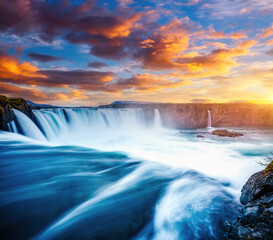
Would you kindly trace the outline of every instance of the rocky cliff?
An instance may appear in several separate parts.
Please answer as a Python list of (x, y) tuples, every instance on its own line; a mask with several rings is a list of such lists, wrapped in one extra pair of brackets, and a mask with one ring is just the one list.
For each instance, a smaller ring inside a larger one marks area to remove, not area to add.
[(227, 222), (226, 225), (226, 238), (229, 240), (237, 240), (241, 239), (258, 240), (273, 240), (273, 160), (264, 171), (259, 172), (252, 175), (243, 187), (241, 192), (241, 196), (240, 200), (243, 206), (241, 216), (239, 216), (237, 221), (231, 223)]
[(8, 130), (7, 124), (12, 121), (15, 120), (15, 116), (13, 110), (14, 109), (20, 110), (33, 120), (34, 120), (34, 116), (32, 110), (32, 108), (24, 99), (20, 98), (9, 98), (0, 95), (0, 130)]
[(139, 107), (145, 109), (147, 117), (153, 118), (154, 109), (158, 109), (160, 113), (163, 125), (175, 128), (202, 128), (207, 127), (208, 121), (208, 109), (211, 114), (211, 125), (214, 127), (240, 127), (273, 126), (273, 105), (268, 104), (268, 105), (241, 103), (212, 104), (166, 104), (148, 103), (144, 104), (138, 103), (130, 103), (115, 103), (110, 105), (100, 106), (106, 108)]

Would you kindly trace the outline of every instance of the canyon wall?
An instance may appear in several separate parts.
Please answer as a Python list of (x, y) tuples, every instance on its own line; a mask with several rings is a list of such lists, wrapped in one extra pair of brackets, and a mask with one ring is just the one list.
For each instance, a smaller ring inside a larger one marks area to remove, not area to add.
[(213, 104), (165, 104), (149, 103), (145, 104), (137, 103), (133, 104), (129, 103), (118, 103), (120, 104), (115, 104), (100, 106), (104, 108), (126, 108), (124, 107), (134, 108), (138, 107), (144, 109), (148, 118), (153, 118), (154, 114), (154, 109), (158, 109), (160, 113), (161, 119), (164, 126), (176, 128), (206, 128), (208, 124), (209, 109), (211, 117), (211, 123), (212, 127), (248, 127), (269, 126), (273, 126), (273, 104), (267, 104), (263, 105), (259, 104), (239, 103)]

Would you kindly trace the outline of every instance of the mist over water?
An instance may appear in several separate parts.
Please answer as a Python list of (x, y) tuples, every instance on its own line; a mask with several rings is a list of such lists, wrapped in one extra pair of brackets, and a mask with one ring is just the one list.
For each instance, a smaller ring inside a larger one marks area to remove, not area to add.
[[(34, 110), (35, 123), (22, 113), (15, 110), (17, 121), (9, 125), (10, 132), (0, 132), (0, 207), (1, 221), (0, 238), (7, 239), (151, 239), (159, 240), (178, 239), (184, 240), (197, 239), (223, 239), (223, 225), (226, 220), (235, 218), (239, 210), (238, 200), (241, 188), (250, 175), (263, 167), (256, 163), (262, 160), (273, 148), (273, 129), (235, 129), (244, 133), (243, 137), (232, 139), (221, 138), (210, 134), (213, 129), (186, 130), (166, 129), (162, 123), (159, 110), (155, 109), (153, 119), (148, 119), (142, 109), (84, 109), (52, 109)], [(206, 138), (196, 138), (197, 133)]]

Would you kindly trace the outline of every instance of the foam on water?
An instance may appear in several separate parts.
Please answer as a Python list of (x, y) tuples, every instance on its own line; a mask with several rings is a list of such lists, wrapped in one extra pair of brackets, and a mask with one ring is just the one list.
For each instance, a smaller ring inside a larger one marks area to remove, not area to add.
[[(10, 123), (9, 128), (14, 133), (0, 132), (0, 174), (1, 178), (0, 193), (0, 213), (4, 220), (0, 220), (0, 233), (8, 239), (88, 239), (184, 240), (197, 239), (223, 239), (223, 222), (235, 218), (238, 211), (238, 200), (241, 187), (250, 175), (263, 167), (256, 162), (263, 160), (273, 147), (273, 130), (239, 129), (246, 135), (237, 139), (225, 139), (211, 135), (210, 130), (184, 130), (166, 129), (162, 124), (159, 111), (155, 109), (153, 115), (148, 118), (143, 109), (85, 109), (46, 109), (34, 111), (37, 125), (22, 113), (15, 110), (16, 122)], [(197, 138), (196, 134), (202, 134), (206, 138)], [(18, 230), (13, 232), (9, 231), (10, 226)]]
[[(179, 167), (189, 169), (193, 169), (223, 181), (228, 181), (232, 183), (238, 194), (242, 185), (250, 175), (262, 168), (256, 162), (261, 160), (261, 156), (253, 156), (251, 159), (247, 156), (242, 155), (240, 151), (247, 150), (252, 150), (257, 144), (242, 138), (238, 141), (225, 139), (224, 141), (218, 137), (212, 137), (209, 133), (204, 130), (205, 139), (198, 139), (194, 137), (196, 133), (187, 134), (187, 131), (180, 133), (176, 130), (163, 128), (161, 121), (159, 109), (154, 109), (154, 119), (148, 122), (142, 109), (85, 109), (57, 109), (35, 110), (34, 112), (40, 131), (33, 122), (22, 113), (16, 110), (15, 111), (19, 124), (26, 136), (44, 141), (46, 137), (50, 144), (57, 145), (75, 145), (89, 147), (99, 149), (103, 151), (119, 151), (126, 152), (130, 156), (163, 163), (175, 167)], [(268, 148), (273, 147), (269, 140), (268, 143), (263, 139), (263, 146)], [(211, 125), (211, 117), (209, 112), (208, 126)], [(265, 138), (261, 135), (256, 135), (259, 138)]]

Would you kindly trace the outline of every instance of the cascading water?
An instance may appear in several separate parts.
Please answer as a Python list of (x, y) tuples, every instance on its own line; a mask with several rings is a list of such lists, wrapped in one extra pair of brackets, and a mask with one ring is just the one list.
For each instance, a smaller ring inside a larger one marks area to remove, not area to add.
[[(41, 141), (45, 141), (45, 138), (51, 141), (59, 140), (64, 141), (70, 139), (76, 140), (77, 138), (82, 139), (85, 137), (89, 138), (93, 138), (99, 135), (108, 134), (116, 132), (135, 132), (149, 127), (149, 122), (146, 118), (143, 109), (90, 109), (86, 108), (72, 109), (69, 108), (65, 109), (53, 109), (33, 110), (34, 115), (38, 124), (38, 127), (25, 115), (21, 111), (14, 110), (16, 116), (19, 129), (21, 129), (23, 134), (27, 136)], [(161, 122), (159, 112), (155, 110), (155, 119), (153, 127), (161, 127)], [(19, 131), (15, 123), (11, 122), (9, 125), (9, 131), (19, 133)]]
[(162, 126), (161, 120), (160, 113), (158, 109), (155, 109), (154, 112), (154, 127), (157, 128), (161, 128)]
[[(219, 240), (224, 239), (223, 225), (225, 221), (234, 219), (238, 211), (238, 200), (241, 187), (250, 175), (262, 168), (255, 162), (261, 160), (273, 147), (273, 133), (250, 132), (248, 138), (227, 141), (202, 131), (206, 138), (195, 138), (199, 130), (183, 130), (183, 135), (176, 130), (162, 128), (159, 109), (154, 109), (154, 118), (150, 119), (143, 109), (129, 109), (60, 108), (34, 110), (35, 123), (24, 114), (15, 110), (16, 122), (9, 123), (9, 130), (16, 133), (0, 132), (0, 177), (0, 239), (83, 239), (124, 240), (128, 239), (141, 240), (200, 240), (204, 239)], [(256, 145), (260, 138), (264, 144)], [(20, 137), (18, 134), (23, 134), (30, 138)]]
[(211, 115), (211, 111), (209, 110), (207, 110), (208, 114), (207, 124), (207, 128), (211, 128), (212, 127), (211, 123), (212, 125)]
[(12, 132), (18, 133), (18, 131), (15, 121), (11, 121), (11, 122), (7, 124), (8, 128), (9, 131)]
[[(24, 135), (37, 140), (42, 141), (46, 141), (46, 139), (40, 130), (33, 122), (30, 118), (29, 118), (23, 113), (17, 110), (13, 109), (15, 115), (20, 129), (21, 129)], [(17, 132), (18, 130), (18, 129), (14, 127), (12, 130)]]

